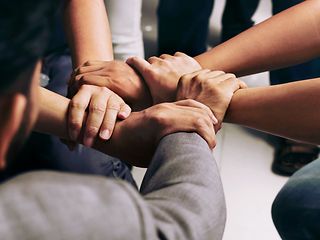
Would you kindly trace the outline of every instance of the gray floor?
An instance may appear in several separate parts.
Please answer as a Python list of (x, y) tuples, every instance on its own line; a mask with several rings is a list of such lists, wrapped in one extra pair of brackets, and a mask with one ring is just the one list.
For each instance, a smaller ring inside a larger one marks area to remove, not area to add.
[[(270, 212), (272, 202), (276, 194), (287, 179), (276, 175), (270, 171), (273, 158), (274, 150), (273, 146), (269, 142), (269, 137), (260, 133), (229, 124), (225, 124), (223, 129), (218, 133), (218, 145), (214, 151), (214, 155), (219, 163), (227, 201), (228, 217), (224, 240), (269, 240), (280, 239), (273, 225)], [(146, 55), (149, 56), (156, 54), (156, 23), (155, 12), (157, 0), (145, 0), (143, 8), (143, 26), (146, 51)], [(220, 20), (222, 11), (224, 6), (224, 1), (216, 0), (214, 11), (211, 19), (210, 36), (210, 43), (217, 43), (219, 32), (221, 28)], [(267, 85), (269, 81), (267, 72), (261, 74), (243, 78), (251, 87)], [(260, 21), (270, 16), (270, 1), (264, 0), (258, 10), (254, 17), (255, 21)], [(134, 169), (134, 175), (139, 183), (143, 177), (144, 171), (140, 169)]]

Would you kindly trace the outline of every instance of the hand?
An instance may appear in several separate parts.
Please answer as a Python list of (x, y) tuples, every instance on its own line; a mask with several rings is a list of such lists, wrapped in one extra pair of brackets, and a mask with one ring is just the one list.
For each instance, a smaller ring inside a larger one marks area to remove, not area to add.
[(190, 74), (187, 74), (180, 78), (178, 86), (177, 95), (176, 100), (189, 99), (193, 99), (202, 103), (209, 107), (217, 118), (219, 122), (219, 126), (223, 120), (228, 107), (233, 95), (238, 89), (247, 87), (245, 83), (236, 78), (235, 74), (227, 74), (221, 71), (200, 70)]
[(148, 86), (154, 103), (155, 104), (163, 102), (170, 102), (174, 101), (176, 95), (176, 91), (177, 85), (179, 80), (182, 75), (196, 71), (202, 68), (197, 61), (190, 57), (185, 54), (177, 52), (174, 56), (164, 54), (159, 57), (151, 57), (146, 61), (137, 57), (129, 58), (127, 61), (128, 64), (134, 68), (141, 74)]
[[(98, 134), (101, 139), (108, 140), (111, 136), (117, 119), (125, 119), (130, 115), (131, 111), (130, 107), (117, 95), (105, 87), (100, 87), (89, 85), (82, 85), (77, 93), (70, 101), (68, 113), (68, 130), (70, 139), (75, 142), (82, 141), (78, 138), (83, 135), (83, 140), (84, 145), (89, 147), (92, 146), (94, 140)], [(85, 114), (87, 110), (89, 114)]]
[(215, 137), (214, 124), (218, 122), (209, 108), (201, 103), (189, 99), (172, 103), (165, 103), (156, 105), (140, 112), (134, 112), (125, 120), (119, 123), (118, 128), (120, 132), (118, 136), (119, 142), (112, 148), (117, 150), (119, 152), (113, 154), (135, 166), (142, 167), (147, 167), (161, 138), (172, 133), (179, 132), (196, 132), (206, 140), (210, 148), (214, 148), (216, 144)]
[(117, 94), (135, 110), (142, 110), (151, 105), (152, 101), (149, 91), (145, 83), (135, 71), (127, 64), (123, 62), (119, 61), (89, 61), (75, 70), (71, 81), (69, 85), (71, 93), (77, 92), (80, 86), (84, 84), (98, 86), (102, 87), (106, 87)]

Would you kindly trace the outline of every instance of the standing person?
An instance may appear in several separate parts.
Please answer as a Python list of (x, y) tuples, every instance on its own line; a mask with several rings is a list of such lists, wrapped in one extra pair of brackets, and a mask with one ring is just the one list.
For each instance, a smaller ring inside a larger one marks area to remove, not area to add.
[[(158, 10), (158, 14), (159, 28), (158, 33), (159, 55), (165, 53), (173, 54), (177, 51), (181, 51), (191, 56), (194, 56), (206, 51), (209, 21), (210, 16), (213, 4), (213, 0), (207, 0), (201, 1), (191, 0), (185, 1), (183, 5), (177, 0), (160, 0)], [(291, 175), (299, 169), (319, 157), (319, 147), (312, 145), (300, 143), (282, 138), (279, 138), (279, 143), (277, 147), (273, 164), (273, 170), (277, 173), (287, 175)], [(260, 0), (226, 0), (226, 4), (222, 20), (222, 29), (221, 38), (223, 42), (241, 33), (254, 25), (252, 18), (259, 4)], [(299, 65), (270, 72), (270, 83), (273, 85), (295, 81), (303, 79), (308, 79), (317, 77), (320, 72), (320, 60), (318, 59)], [(272, 0), (272, 14), (274, 15), (303, 1), (301, 0)]]

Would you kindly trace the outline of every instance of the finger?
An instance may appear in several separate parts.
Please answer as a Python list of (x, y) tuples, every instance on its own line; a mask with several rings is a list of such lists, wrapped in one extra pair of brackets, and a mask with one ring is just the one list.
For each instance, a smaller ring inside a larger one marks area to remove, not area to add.
[(209, 78), (214, 78), (225, 75), (226, 73), (222, 71), (212, 71), (208, 72), (207, 78), (208, 77)]
[(68, 118), (68, 128), (69, 136), (72, 141), (77, 141), (84, 122), (85, 112), (90, 102), (91, 96), (91, 90), (89, 87), (85, 87), (85, 89), (84, 86), (78, 92), (71, 100), (69, 105)]
[(212, 79), (213, 80), (216, 82), (222, 82), (229, 79), (235, 79), (233, 80), (238, 81), (235, 75), (231, 73), (226, 73), (228, 74), (223, 74)]
[(190, 57), (186, 54), (181, 52), (176, 52), (174, 55), (174, 56), (179, 57)]
[(126, 63), (128, 64), (136, 70), (141, 74), (144, 75), (148, 69), (150, 69), (151, 66), (149, 62), (141, 58), (135, 57), (127, 59)]
[(164, 59), (170, 59), (174, 58), (174, 57), (168, 54), (162, 54), (162, 56), (161, 54), (159, 58)]
[(189, 120), (189, 125), (191, 122), (193, 129), (193, 131), (198, 133), (201, 137), (205, 139), (211, 149), (212, 149), (216, 146), (215, 133), (214, 126), (210, 120), (210, 119), (205, 111), (196, 108), (190, 109), (191, 108), (187, 109), (190, 111), (191, 110), (191, 113), (189, 114), (192, 119)]
[(110, 91), (106, 89), (102, 89), (99, 93), (92, 96), (89, 107), (89, 111), (86, 123), (83, 142), (85, 146), (90, 147), (91, 147), (94, 141), (94, 140), (98, 134), (104, 118), (107, 106), (107, 100), (110, 95)]
[(198, 117), (196, 117), (196, 123), (195, 125), (196, 127), (195, 131), (207, 142), (210, 149), (213, 149), (216, 145), (215, 131), (214, 128), (213, 124), (206, 119), (208, 117), (200, 114), (200, 116)]
[(150, 57), (148, 60), (148, 61), (150, 64), (154, 64), (154, 63), (163, 61), (163, 59), (153, 56), (154, 57)]
[(120, 107), (122, 103), (115, 95), (112, 95), (109, 99), (107, 105), (107, 109), (102, 123), (100, 132), (99, 137), (105, 140), (106, 140), (110, 139), (111, 135), (112, 135), (117, 118), (118, 115), (120, 110)]
[(190, 107), (197, 108), (204, 110), (205, 110), (208, 115), (213, 123), (213, 124), (217, 124), (218, 122), (217, 118), (215, 117), (213, 113), (209, 107), (197, 101), (190, 99), (186, 99), (188, 100), (184, 100), (173, 103), (179, 106), (186, 106)]
[(79, 86), (86, 85), (92, 85), (96, 86), (105, 87), (109, 88), (109, 82), (110, 84), (109, 78), (104, 76), (104, 77), (96, 75), (91, 74), (87, 74), (83, 76), (78, 80), (78, 84)]
[(130, 116), (132, 110), (131, 110), (130, 106), (126, 104), (123, 102), (122, 104), (121, 102), (120, 109), (120, 110), (118, 114), (118, 118), (122, 119), (123, 120)]
[(240, 80), (239, 80), (239, 84), (241, 89), (245, 89), (249, 87), (247, 85), (244, 81)]
[(221, 84), (223, 87), (233, 91), (234, 92), (235, 92), (240, 89), (241, 85), (240, 87), (240, 81), (238, 79), (234, 78), (230, 78), (223, 81)]
[(207, 73), (211, 71), (207, 69), (200, 69), (202, 70), (198, 70), (194, 72), (186, 74), (182, 76), (182, 80), (184, 78), (192, 79), (198, 75), (202, 73)]
[(180, 130), (181, 126), (181, 121), (179, 126), (179, 121), (177, 121), (175, 128), (179, 129), (180, 131), (195, 132), (199, 134), (208, 144), (211, 149), (215, 147), (216, 144), (214, 127), (211, 121), (206, 112), (202, 110), (197, 108), (183, 107), (183, 115), (187, 116), (184, 121), (184, 125), (183, 129)]
[(94, 72), (99, 71), (104, 69), (104, 66), (102, 65), (94, 65), (92, 66), (82, 66), (76, 69), (74, 72), (76, 76), (77, 78), (77, 76), (82, 74)]
[(97, 60), (90, 60), (86, 62), (85, 61), (84, 66), (86, 66), (101, 65), (102, 65), (106, 62), (105, 61)]

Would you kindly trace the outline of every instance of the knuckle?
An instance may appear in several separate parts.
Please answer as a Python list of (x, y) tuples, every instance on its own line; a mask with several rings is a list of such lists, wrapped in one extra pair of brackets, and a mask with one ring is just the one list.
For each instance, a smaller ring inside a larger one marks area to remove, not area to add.
[(77, 72), (79, 74), (87, 73), (86, 72), (86, 67), (83, 67), (83, 66), (79, 68)]
[(236, 75), (232, 73), (227, 73), (226, 76), (228, 79), (230, 79), (228, 78), (236, 79)]
[(187, 105), (196, 105), (198, 102), (196, 100), (192, 99), (186, 99), (185, 101)]
[(222, 75), (226, 73), (225, 72), (220, 70), (216, 70), (218, 71), (213, 71), (214, 73), (218, 75)]
[(77, 110), (85, 110), (87, 106), (83, 103), (76, 100), (71, 100), (70, 104), (70, 108)]
[(84, 84), (80, 86), (80, 90), (87, 91), (88, 91), (92, 90), (94, 86), (89, 85), (85, 84)]
[(195, 124), (196, 128), (205, 128), (207, 126), (207, 122), (203, 116), (201, 117), (195, 118)]
[(104, 114), (106, 109), (105, 108), (103, 105), (99, 104), (92, 104), (91, 106), (90, 104), (89, 110), (90, 112), (94, 112), (100, 114)]
[(81, 122), (80, 122), (76, 120), (71, 120), (69, 123), (69, 127), (70, 129), (79, 131), (82, 127), (82, 126)]
[(202, 79), (201, 75), (198, 75), (194, 77), (193, 80), (193, 81), (197, 83), (201, 83), (203, 81), (203, 77)]
[(99, 130), (99, 128), (95, 126), (88, 126), (86, 129), (86, 134), (90, 136), (94, 136), (97, 135), (97, 134)]

